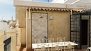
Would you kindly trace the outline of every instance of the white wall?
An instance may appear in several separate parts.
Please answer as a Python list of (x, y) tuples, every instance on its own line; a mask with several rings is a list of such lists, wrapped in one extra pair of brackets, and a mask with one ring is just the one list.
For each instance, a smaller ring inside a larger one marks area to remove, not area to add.
[(0, 30), (6, 30), (9, 26), (6, 22), (0, 22)]

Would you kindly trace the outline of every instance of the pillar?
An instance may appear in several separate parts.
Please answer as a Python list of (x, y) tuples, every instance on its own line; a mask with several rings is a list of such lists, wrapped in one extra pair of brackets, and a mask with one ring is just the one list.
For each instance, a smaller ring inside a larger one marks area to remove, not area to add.
[(16, 51), (16, 33), (17, 35), (16, 29), (9, 29), (6, 31), (7, 37), (11, 37), (11, 51)]
[(31, 26), (31, 13), (30, 8), (26, 8), (26, 48), (27, 50), (25, 51), (34, 51), (32, 48), (32, 39)]

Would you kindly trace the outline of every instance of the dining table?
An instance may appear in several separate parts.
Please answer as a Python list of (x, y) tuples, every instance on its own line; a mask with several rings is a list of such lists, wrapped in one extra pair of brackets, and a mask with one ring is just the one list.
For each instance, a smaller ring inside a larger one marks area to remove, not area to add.
[[(55, 47), (56, 45), (61, 46), (67, 46), (68, 44), (72, 44), (70, 45), (75, 46), (79, 44), (69, 41), (65, 41), (67, 42), (58, 42), (46, 43), (33, 43), (32, 46), (33, 50), (35, 48), (40, 48), (44, 46), (47, 47)], [(38, 47), (38, 45), (39, 45), (39, 46)]]

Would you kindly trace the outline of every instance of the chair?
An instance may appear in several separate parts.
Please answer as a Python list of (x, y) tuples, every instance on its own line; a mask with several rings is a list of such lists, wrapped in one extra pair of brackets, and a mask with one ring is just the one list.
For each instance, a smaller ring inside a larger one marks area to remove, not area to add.
[(64, 46), (63, 49), (65, 51), (65, 37), (62, 38)]
[(55, 51), (60, 51), (60, 48), (57, 44), (55, 47)]
[(70, 43), (68, 44), (66, 49), (69, 51), (74, 51), (74, 45), (73, 47)]
[(57, 38), (57, 42), (63, 42), (64, 40), (64, 38), (60, 37), (61, 38)]
[(35, 41), (37, 44), (37, 48), (34, 49), (34, 51), (41, 51), (41, 47), (42, 47), (41, 43), (41, 39), (36, 39)]
[(37, 42), (37, 48), (33, 50), (36, 51), (49, 51), (49, 47), (48, 49), (49, 45), (50, 44), (44, 43), (40, 43), (44, 41), (41, 41), (44, 39), (38, 39)]
[(48, 39), (48, 43), (53, 43), (54, 42), (54, 38), (48, 38), (47, 41)]
[(44, 46), (42, 46), (41, 49), (41, 51), (47, 51), (47, 48)]
[[(48, 49), (49, 51), (53, 51), (54, 50), (53, 45), (54, 47), (53, 41), (54, 43), (54, 38), (49, 38), (47, 39), (48, 43), (52, 43), (50, 44), (52, 45), (48, 44), (49, 48)], [(51, 46), (51, 47), (50, 48), (50, 46)]]
[(42, 51), (49, 51), (49, 44), (45, 43), (42, 43), (42, 49), (41, 47)]
[(37, 48), (34, 49), (34, 51), (41, 51), (41, 44), (37, 43)]
[(34, 51), (41, 51), (41, 49), (35, 48)]
[(48, 51), (48, 44), (42, 43), (40, 44), (38, 44), (38, 48), (39, 46), (38, 50), (43, 51)]
[[(64, 38), (60, 37), (61, 38), (57, 38), (57, 43), (55, 44), (60, 45), (64, 45), (64, 41), (65, 42)], [(60, 51), (65, 50), (65, 47), (64, 46), (60, 46), (59, 49)], [(63, 43), (60, 43), (61, 42)]]

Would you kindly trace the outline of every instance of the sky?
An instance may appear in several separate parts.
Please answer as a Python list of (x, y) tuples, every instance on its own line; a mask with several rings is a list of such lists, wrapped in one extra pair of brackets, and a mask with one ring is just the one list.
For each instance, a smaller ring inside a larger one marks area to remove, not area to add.
[(0, 21), (1, 19), (6, 20), (10, 20), (12, 16), (13, 17), (14, 17), (15, 20), (15, 7), (13, 5), (13, 0), (0, 0)]
[[(3, 20), (1, 19), (6, 20), (11, 20), (11, 18), (12, 16), (15, 20), (15, 7), (13, 5), (13, 0), (0, 0), (0, 20)], [(51, 2), (62, 2), (62, 4), (64, 0), (49, 0)], [(38, 1), (41, 2), (39, 1), (44, 2), (48, 2), (48, 0), (34, 0), (34, 1)]]

